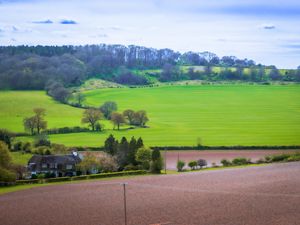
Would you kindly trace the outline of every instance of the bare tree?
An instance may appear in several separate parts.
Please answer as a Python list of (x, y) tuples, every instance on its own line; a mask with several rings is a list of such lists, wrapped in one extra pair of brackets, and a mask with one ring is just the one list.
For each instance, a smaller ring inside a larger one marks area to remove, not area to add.
[(82, 123), (88, 123), (90, 127), (91, 127), (93, 131), (95, 130), (95, 126), (100, 119), (101, 119), (103, 115), (100, 110), (91, 108), (87, 109), (83, 112), (83, 114)]
[(118, 131), (120, 127), (124, 122), (125, 124), (125, 119), (123, 115), (123, 114), (115, 112), (114, 111), (111, 115), (111, 120), (114, 125), (114, 129), (116, 125), (117, 127)]
[(123, 117), (124, 115), (125, 119), (127, 119), (129, 124), (132, 125), (133, 124), (134, 114), (136, 112), (132, 111), (134, 110), (128, 109), (123, 112)]

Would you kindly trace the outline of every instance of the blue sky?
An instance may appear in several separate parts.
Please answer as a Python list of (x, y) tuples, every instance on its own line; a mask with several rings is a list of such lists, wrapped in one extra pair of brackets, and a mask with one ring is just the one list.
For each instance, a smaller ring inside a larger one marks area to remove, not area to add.
[(97, 44), (101, 43), (126, 45), (133, 44), (157, 48), (171, 48), (180, 52), (189, 51), (211, 51), (216, 53), (220, 56), (227, 55), (235, 55), (241, 58), (250, 58), (262, 63), (270, 65), (275, 65), (280, 68), (295, 68), (300, 65), (300, 1), (290, 0), (274, 0), (270, 1), (262, 0), (212, 0), (208, 1), (200, 0), (125, 0), (84, 0), (0, 0), (0, 45), (32, 45)]

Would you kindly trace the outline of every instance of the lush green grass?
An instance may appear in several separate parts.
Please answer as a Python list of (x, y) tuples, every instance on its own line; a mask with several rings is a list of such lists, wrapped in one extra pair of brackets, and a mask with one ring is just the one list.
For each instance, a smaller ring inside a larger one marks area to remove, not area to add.
[[(192, 146), (197, 144), (197, 140), (200, 136), (203, 145), (300, 145), (300, 85), (229, 85), (222, 85), (164, 86), (152, 88), (137, 88), (103, 89), (89, 91), (85, 92), (86, 100), (85, 104), (98, 107), (105, 101), (116, 101), (119, 106), (119, 111), (129, 108), (136, 110), (144, 109), (148, 112), (150, 120), (149, 124), (150, 128), (142, 128), (130, 130), (114, 131), (108, 130), (102, 133), (86, 133), (53, 135), (49, 138), (54, 142), (63, 143), (69, 146), (102, 146), (106, 137), (111, 133), (118, 137), (127, 136), (143, 137), (146, 144), (150, 146), (160, 146), (171, 145), (182, 146), (186, 145)], [(47, 100), (49, 109), (49, 125), (58, 124), (73, 126), (80, 124), (81, 111), (76, 109), (63, 105), (54, 102), (40, 92), (12, 92), (7, 94), (14, 105), (20, 104), (27, 98), (22, 94), (39, 93), (40, 99)], [(16, 106), (17, 112), (7, 103), (11, 113), (1, 109), (1, 115), (5, 113), (5, 118), (1, 117), (5, 124), (0, 126), (22, 129), (21, 118), (17, 124), (18, 117), (14, 114), (24, 113), (20, 106)], [(112, 124), (105, 120), (105, 129), (112, 129)], [(6, 93), (1, 92), (0, 96)], [(19, 101), (18, 96), (23, 100)], [(31, 108), (35, 103), (31, 103)]]
[(32, 154), (26, 153), (16, 152), (12, 152), (11, 154), (13, 163), (23, 165), (27, 165), (27, 164), (29, 160), (32, 156)]
[(46, 119), (48, 122), (48, 128), (71, 126), (81, 126), (81, 122), (82, 110), (62, 104), (58, 103), (53, 100), (42, 91), (0, 91), (0, 128), (5, 128), (11, 130), (11, 131), (22, 132), (24, 131), (23, 125), (23, 121), (24, 117), (33, 115), (32, 109), (36, 107), (41, 107), (46, 109)]

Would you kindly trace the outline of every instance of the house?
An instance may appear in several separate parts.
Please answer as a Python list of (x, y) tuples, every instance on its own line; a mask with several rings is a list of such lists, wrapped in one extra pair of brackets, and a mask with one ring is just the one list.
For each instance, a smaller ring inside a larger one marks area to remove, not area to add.
[(57, 177), (67, 176), (71, 176), (76, 175), (76, 164), (80, 163), (81, 162), (81, 158), (79, 154), (76, 152), (71, 153), (73, 154), (65, 155), (36, 155), (32, 156), (28, 163), (28, 170), (30, 173), (32, 177), (32, 175), (43, 174), (53, 174)]

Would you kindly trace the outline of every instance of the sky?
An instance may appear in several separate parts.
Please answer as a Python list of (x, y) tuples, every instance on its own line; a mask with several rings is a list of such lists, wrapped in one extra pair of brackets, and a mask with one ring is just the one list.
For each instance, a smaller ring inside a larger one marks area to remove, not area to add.
[(242, 58), (252, 59), (258, 63), (269, 65), (275, 65), (279, 68), (295, 68), (300, 65), (300, 0), (288, 0), (184, 0), (80, 0), (0, 0), (0, 45), (58, 45), (110, 44), (139, 45), (156, 48), (169, 48), (181, 52), (192, 51), (197, 52), (210, 51), (215, 53), (221, 57), (225, 55), (232, 55)]

